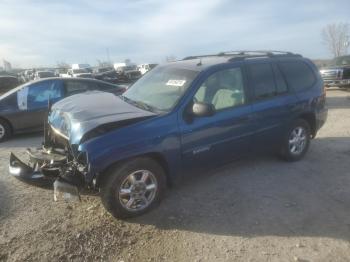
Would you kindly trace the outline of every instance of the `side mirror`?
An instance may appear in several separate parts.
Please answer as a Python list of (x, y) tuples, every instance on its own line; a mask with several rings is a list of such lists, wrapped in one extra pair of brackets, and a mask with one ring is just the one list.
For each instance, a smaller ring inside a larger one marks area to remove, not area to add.
[(207, 117), (211, 116), (215, 114), (215, 109), (213, 105), (208, 103), (199, 102), (195, 102), (192, 107), (192, 113), (194, 116), (201, 117)]

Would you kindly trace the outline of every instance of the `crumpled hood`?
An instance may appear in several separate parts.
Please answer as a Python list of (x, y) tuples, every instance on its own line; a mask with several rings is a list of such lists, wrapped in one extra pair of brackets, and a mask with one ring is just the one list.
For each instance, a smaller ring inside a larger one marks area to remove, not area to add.
[(93, 91), (71, 96), (56, 103), (52, 107), (49, 117), (49, 124), (57, 131), (70, 140), (70, 144), (78, 144), (83, 136), (87, 133), (98, 127), (108, 124), (113, 124), (117, 129), (117, 126), (126, 126), (121, 124), (123, 122), (133, 123), (133, 118), (135, 122), (153, 116), (157, 114), (143, 110), (124, 101), (117, 96), (111, 93), (97, 91)]

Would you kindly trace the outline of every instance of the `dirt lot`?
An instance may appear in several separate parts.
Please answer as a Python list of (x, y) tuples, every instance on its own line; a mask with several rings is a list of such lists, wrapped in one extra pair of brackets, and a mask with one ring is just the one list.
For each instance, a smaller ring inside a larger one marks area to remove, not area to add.
[(181, 186), (168, 191), (166, 198), (158, 209), (144, 216), (127, 221), (114, 220), (104, 209), (97, 196), (83, 196), (81, 204), (54, 203), (52, 191), (32, 187), (24, 184), (9, 176), (7, 172), (8, 159), (10, 151), (20, 152), (27, 147), (38, 145), (41, 140), (40, 136), (21, 136), (0, 145), (0, 261), (159, 261), (349, 261), (350, 255), (350, 92), (329, 89), (328, 94), (329, 120), (312, 143), (310, 150), (305, 159), (297, 163), (286, 163), (273, 156), (264, 156), (247, 159), (189, 179)]

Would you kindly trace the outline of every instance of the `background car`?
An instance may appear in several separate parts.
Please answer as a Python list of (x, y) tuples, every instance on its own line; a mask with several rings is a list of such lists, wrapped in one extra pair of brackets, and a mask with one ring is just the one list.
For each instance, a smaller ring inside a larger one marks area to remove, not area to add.
[(96, 79), (111, 83), (118, 83), (120, 82), (117, 73), (113, 67), (102, 67), (98, 68), (95, 68), (93, 71), (93, 77)]
[(140, 64), (139, 66), (138, 64), (138, 69), (141, 73), (143, 75), (154, 68), (155, 66), (156, 68), (157, 64)]
[(125, 87), (110, 84), (105, 82), (92, 79), (70, 78), (51, 78), (27, 83), (0, 96), (0, 142), (1, 142), (8, 138), (13, 134), (43, 130), (44, 122), (48, 112), (48, 103), (54, 103), (68, 96), (88, 91), (97, 90), (120, 94), (125, 91)]
[(19, 81), (18, 81), (17, 77), (11, 76), (0, 76), (0, 95), (19, 85)]
[(130, 63), (115, 63), (114, 66), (114, 68), (116, 72), (119, 79), (126, 82), (130, 82), (135, 81), (141, 77), (142, 75), (140, 71), (138, 69), (136, 64)]
[(67, 72), (67, 74), (63, 74), (60, 76), (66, 77), (70, 77), (87, 78), (92, 78), (92, 74), (90, 70), (91, 69), (84, 68), (80, 68), (82, 69), (69, 69)]
[(34, 76), (34, 80), (40, 80), (38, 79), (48, 78), (55, 77), (55, 73), (50, 71), (37, 71)]
[(328, 67), (323, 67), (320, 71), (322, 77), (325, 85), (327, 87), (345, 87), (349, 88), (350, 86), (350, 55), (346, 56), (343, 56), (334, 58), (331, 63)]

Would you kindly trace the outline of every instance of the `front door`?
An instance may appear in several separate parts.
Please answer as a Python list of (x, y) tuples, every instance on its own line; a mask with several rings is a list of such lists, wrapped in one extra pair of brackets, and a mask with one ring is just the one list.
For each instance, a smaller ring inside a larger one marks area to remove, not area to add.
[(203, 167), (214, 166), (238, 157), (250, 152), (251, 140), (254, 130), (254, 125), (251, 118), (251, 107), (247, 102), (247, 96), (245, 90), (245, 83), (241, 67), (232, 67), (219, 70), (209, 75), (201, 84), (193, 98), (193, 102), (200, 102), (212, 104), (216, 111), (214, 115), (207, 117), (193, 117), (190, 122), (185, 117), (180, 117), (180, 124), (182, 144), (182, 157), (185, 169), (191, 169), (194, 167)]

